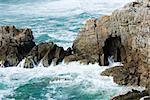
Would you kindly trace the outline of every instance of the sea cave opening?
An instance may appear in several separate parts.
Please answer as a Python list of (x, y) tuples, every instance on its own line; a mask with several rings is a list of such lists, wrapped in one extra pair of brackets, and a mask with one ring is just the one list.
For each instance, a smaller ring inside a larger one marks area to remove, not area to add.
[(121, 50), (122, 46), (121, 41), (121, 37), (119, 36), (114, 36), (110, 35), (105, 41), (103, 49), (104, 57), (104, 65), (107, 66), (109, 65), (110, 61), (110, 60), (114, 62), (121, 62)]

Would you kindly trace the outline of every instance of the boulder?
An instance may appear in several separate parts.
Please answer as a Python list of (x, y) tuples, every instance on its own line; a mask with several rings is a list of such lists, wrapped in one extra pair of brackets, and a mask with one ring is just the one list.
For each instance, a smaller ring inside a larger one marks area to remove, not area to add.
[(0, 61), (1, 61), (3, 66), (5, 67), (12, 66), (16, 66), (30, 51), (35, 45), (35, 41), (34, 43), (33, 38), (34, 40), (31, 29), (16, 29), (16, 27), (14, 26), (1, 26), (0, 29)]

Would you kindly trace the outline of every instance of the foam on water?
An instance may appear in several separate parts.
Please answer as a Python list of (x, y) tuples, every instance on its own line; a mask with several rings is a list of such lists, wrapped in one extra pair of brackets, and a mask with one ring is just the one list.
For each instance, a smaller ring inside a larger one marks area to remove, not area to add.
[[(0, 10), (5, 14), (22, 15), (20, 14), (27, 15), (25, 14), (32, 16), (47, 16), (51, 15), (56, 17), (59, 16), (70, 16), (78, 14), (85, 12), (88, 12), (94, 14), (110, 14), (112, 11), (113, 10), (122, 6), (126, 3), (130, 2), (132, 0), (104, 0), (106, 1), (98, 0), (91, 0), (93, 1), (85, 0), (43, 0), (39, 0), (35, 2), (34, 0), (27, 1), (23, 0), (11, 0), (15, 2), (10, 2), (10, 7), (7, 7), (7, 12), (10, 12), (6, 14), (4, 10)], [(7, 0), (6, 1), (4, 0), (5, 1), (0, 1), (2, 8), (4, 5), (4, 7), (8, 5)], [(18, 2), (18, 1), (22, 1), (23, 2)]]
[[(57, 66), (51, 66), (47, 68), (42, 67), (38, 67), (31, 69), (25, 69), (20, 67), (4, 68), (0, 68), (0, 84), (4, 84), (2, 89), (0, 89), (0, 98), (7, 99), (13, 98), (18, 99), (22, 98), (23, 99), (32, 98), (37, 99), (44, 98), (48, 98), (60, 100), (64, 100), (77, 99), (80, 97), (84, 100), (92, 100), (90, 99), (99, 100), (109, 100), (111, 96), (118, 94), (116, 93), (124, 92), (131, 89), (131, 87), (126, 87), (120, 86), (114, 83), (111, 77), (108, 77), (100, 76), (100, 73), (109, 67), (107, 66), (100, 67), (98, 64), (82, 65), (77, 62), (74, 62), (67, 65), (63, 63)], [(41, 92), (42, 93), (37, 93), (37, 92)]]

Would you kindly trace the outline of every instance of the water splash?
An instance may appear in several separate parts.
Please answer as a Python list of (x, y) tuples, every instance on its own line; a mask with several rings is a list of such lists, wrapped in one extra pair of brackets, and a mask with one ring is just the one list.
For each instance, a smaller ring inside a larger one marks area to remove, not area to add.
[(4, 68), (4, 64), (3, 61), (0, 61), (0, 68)]
[(108, 58), (109, 66), (112, 67), (118, 66), (122, 66), (124, 65), (120, 62), (115, 62), (113, 58), (113, 56), (109, 57)]
[(4, 89), (0, 89), (0, 95), (1, 99), (9, 99), (13, 98), (14, 99), (18, 99), (22, 97), (22, 99), (28, 99), (25, 97), (37, 99), (43, 98), (48, 99), (46, 98), (51, 98), (55, 100), (66, 99), (64, 100), (72, 99), (76, 99), (80, 97), (84, 100), (92, 100), (90, 99), (99, 100), (109, 100), (111, 96), (113, 96), (119, 93), (122, 93), (133, 88), (134, 87), (128, 87), (120, 86), (114, 83), (112, 78), (108, 77), (100, 76), (100, 73), (111, 66), (100, 67), (98, 64), (91, 65), (93, 64), (86, 65), (82, 65), (77, 62), (72, 62), (67, 65), (63, 63), (57, 66), (51, 66), (47, 68), (43, 67), (36, 67), (32, 69), (26, 69), (19, 67), (4, 68), (0, 68), (0, 84), (5, 84), (2, 86), (6, 87)]
[(24, 68), (24, 63), (25, 65), (26, 58), (25, 58), (21, 61), (20, 61), (18, 65), (17, 66), (17, 67)]
[(108, 61), (110, 65), (114, 63), (114, 61), (113, 56), (109, 56), (111, 57), (108, 57)]

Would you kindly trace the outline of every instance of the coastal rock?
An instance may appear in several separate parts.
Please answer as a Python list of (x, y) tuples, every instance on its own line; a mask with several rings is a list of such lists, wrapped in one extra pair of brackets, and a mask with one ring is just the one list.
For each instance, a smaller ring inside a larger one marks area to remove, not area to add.
[(99, 56), (98, 55), (100, 51), (99, 51), (97, 38), (95, 34), (95, 29), (96, 25), (95, 27), (96, 23), (96, 19), (92, 19), (88, 20), (86, 24), (85, 23), (84, 27), (81, 28), (77, 38), (76, 39), (73, 44), (74, 53), (79, 55), (83, 57), (87, 56), (85, 57), (88, 59), (90, 59), (94, 61), (95, 62), (97, 62)]
[(63, 49), (63, 47), (60, 47), (53, 43), (53, 42), (50, 42), (46, 43), (41, 43), (37, 45), (34, 47), (33, 48), (29, 53), (26, 58), (26, 60), (24, 66), (26, 68), (31, 68), (35, 66), (38, 66), (41, 62), (42, 66), (46, 67), (50, 66), (53, 61), (54, 66), (55, 65), (58, 65), (63, 60), (65, 56), (69, 56), (71, 53), (71, 48), (69, 48), (66, 50)]
[(135, 85), (147, 87), (150, 85), (150, 83), (147, 81), (150, 80), (150, 5), (149, 7), (150, 1), (148, 0), (137, 0), (137, 1), (129, 3), (122, 8), (114, 11), (111, 16), (103, 16), (97, 19), (91, 19), (87, 21), (85, 25), (81, 28), (78, 35), (73, 44), (73, 49), (74, 53), (89, 60), (91, 62), (97, 62), (101, 65), (106, 65), (110, 64), (108, 58), (112, 57), (115, 61), (120, 62), (121, 61), (124, 65), (124, 67), (115, 68), (111, 68), (111, 72), (110, 75), (114, 77), (114, 81), (120, 84), (129, 85)]
[(67, 64), (73, 61), (78, 61), (82, 59), (82, 57), (77, 55), (68, 55), (70, 56), (66, 56), (64, 59), (64, 62)]
[(63, 47), (60, 47), (55, 44), (51, 42), (47, 43), (41, 43), (37, 45), (34, 44), (36, 43), (32, 40), (34, 39), (33, 36), (31, 29), (16, 29), (16, 27), (14, 26), (1, 26), (0, 29), (0, 67), (7, 67), (16, 66), (18, 65), (20, 61), (24, 60), (24, 65), (21, 67), (28, 68), (32, 68), (39, 65), (39, 66), (43, 66), (48, 67), (53, 62), (54, 65), (56, 65), (63, 60), (65, 56), (68, 56), (72, 54), (72, 50), (73, 49), (69, 48), (66, 50), (63, 49)]
[(113, 76), (114, 81), (118, 84), (121, 85), (139, 85), (138, 81), (140, 77), (139, 73), (136, 72), (136, 68), (131, 66), (117, 66), (109, 69), (107, 69), (100, 74), (103, 76)]
[(128, 93), (114, 97), (110, 100), (142, 100), (140, 99), (144, 97), (148, 99), (142, 99), (143, 100), (149, 100), (150, 98), (148, 98), (148, 94), (147, 91), (142, 91), (142, 92), (135, 90), (131, 90), (133, 91), (129, 91)]
[(74, 61), (79, 61), (81, 65), (82, 64), (87, 64), (85, 65), (89, 64), (90, 61), (86, 58), (85, 57), (72, 54), (72, 55), (67, 56), (64, 58), (64, 62), (67, 64)]
[(34, 39), (32, 33), (31, 29), (16, 29), (16, 27), (14, 26), (1, 26), (0, 29), (0, 60), (2, 63), (2, 65), (6, 67), (11, 66), (16, 66), (30, 51), (35, 45), (34, 41), (32, 40)]

